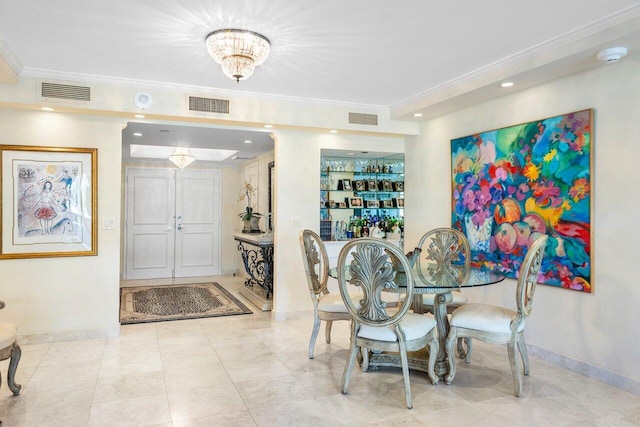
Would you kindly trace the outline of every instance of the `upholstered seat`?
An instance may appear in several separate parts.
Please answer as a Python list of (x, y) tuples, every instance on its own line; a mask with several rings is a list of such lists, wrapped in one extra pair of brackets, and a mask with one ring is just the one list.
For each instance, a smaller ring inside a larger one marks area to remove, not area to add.
[[(8, 386), (14, 395), (18, 395), (21, 389), (20, 385), (15, 383), (15, 375), (19, 361), (21, 357), (21, 349), (16, 340), (17, 336), (17, 328), (15, 324), (3, 322), (0, 325), (0, 360), (11, 359), (9, 365), (7, 379)], [(0, 300), (0, 309), (5, 308), (5, 303)]]
[[(425, 330), (430, 330), (435, 327), (435, 320), (432, 316), (428, 316), (411, 313), (407, 313), (403, 318), (400, 324), (405, 334), (405, 340), (414, 340), (419, 338), (424, 335)], [(390, 326), (386, 327), (375, 327), (363, 324), (358, 332), (358, 338), (363, 338), (389, 342), (397, 342), (397, 337), (394, 328)]]
[[(531, 313), (534, 293), (547, 241), (547, 235), (538, 238), (529, 248), (519, 271), (516, 293), (516, 301), (517, 311), (502, 307), (486, 304), (472, 303), (463, 305), (452, 313), (450, 323), (450, 329), (446, 342), (450, 367), (449, 374), (445, 377), (447, 384), (451, 384), (456, 374), (455, 361), (452, 352), (454, 343), (461, 338), (476, 339), (491, 343), (507, 344), (508, 354), (514, 381), (514, 396), (520, 396), (522, 388), (522, 374), (528, 375), (530, 369), (527, 351), (524, 339), (525, 320)], [(465, 360), (469, 364), (471, 352), (467, 352)]]
[[(409, 261), (398, 247), (383, 240), (374, 238), (360, 238), (347, 243), (340, 252), (337, 270), (341, 296), (352, 318), (351, 325), (350, 350), (342, 378), (342, 393), (346, 395), (352, 370), (356, 359), (362, 352), (363, 370), (368, 370), (369, 352), (395, 352), (400, 354), (407, 407), (412, 409), (412, 403), (407, 352), (420, 350), (429, 344), (428, 374), (433, 384), (437, 384), (438, 378), (435, 374), (435, 361), (439, 347), (433, 317), (408, 312), (412, 299), (414, 282)], [(385, 290), (397, 290), (396, 274), (400, 271), (405, 274), (407, 298), (392, 311), (381, 297)], [(361, 289), (361, 296), (354, 300), (352, 288)]]

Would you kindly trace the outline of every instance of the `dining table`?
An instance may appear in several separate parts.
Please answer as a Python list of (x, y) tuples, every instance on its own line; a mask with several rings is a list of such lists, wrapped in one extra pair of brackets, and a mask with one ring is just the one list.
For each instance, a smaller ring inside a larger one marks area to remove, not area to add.
[[(504, 280), (505, 276), (499, 272), (468, 265), (444, 264), (433, 262), (428, 260), (418, 259), (412, 267), (412, 275), (414, 283), (412, 308), (414, 312), (422, 314), (424, 309), (422, 298), (424, 294), (435, 294), (433, 312), (436, 324), (439, 347), (435, 368), (435, 374), (442, 379), (449, 371), (449, 365), (446, 352), (445, 341), (450, 329), (447, 313), (447, 304), (452, 301), (452, 291), (467, 288), (486, 286), (498, 283)], [(383, 367), (401, 367), (399, 354), (386, 352), (380, 353), (373, 352), (369, 355), (367, 368), (373, 370)], [(422, 371), (428, 373), (428, 346), (424, 350), (408, 353), (409, 368)], [(397, 286), (385, 289), (385, 291), (406, 294), (407, 290), (406, 273), (397, 270), (394, 281)], [(337, 269), (333, 267), (330, 271), (330, 275), (337, 278), (338, 274)], [(348, 267), (344, 273), (348, 276)]]

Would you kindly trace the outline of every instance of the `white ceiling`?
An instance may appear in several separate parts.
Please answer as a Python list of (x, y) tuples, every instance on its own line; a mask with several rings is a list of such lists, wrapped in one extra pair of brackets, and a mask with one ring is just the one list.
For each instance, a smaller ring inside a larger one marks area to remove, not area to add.
[[(0, 2), (0, 54), (22, 75), (81, 81), (83, 77), (126, 80), (151, 86), (167, 83), (250, 93), (254, 96), (279, 96), (388, 107), (392, 118), (414, 121), (413, 112), (422, 111), (425, 119), (475, 102), (509, 93), (497, 85), (506, 78), (516, 81), (512, 91), (601, 65), (594, 57), (600, 49), (620, 45), (627, 46), (632, 54), (640, 50), (640, 2), (629, 0), (540, 0), (524, 2), (509, 0), (484, 0), (433, 1), (423, 0), (325, 0), (321, 1), (265, 0), (7, 0)], [(204, 40), (207, 33), (220, 28), (246, 28), (265, 35), (272, 43), (271, 55), (248, 80), (238, 83), (226, 77), (206, 52)]]

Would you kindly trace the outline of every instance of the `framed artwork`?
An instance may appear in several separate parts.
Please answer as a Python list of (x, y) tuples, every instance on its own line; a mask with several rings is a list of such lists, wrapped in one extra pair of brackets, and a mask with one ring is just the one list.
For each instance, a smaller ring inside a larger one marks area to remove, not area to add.
[(391, 181), (389, 180), (385, 180), (382, 182), (383, 186), (383, 191), (386, 192), (392, 192), (393, 190), (393, 185)]
[(363, 180), (356, 180), (354, 181), (353, 182), (353, 186), (356, 192), (357, 191), (366, 191), (365, 185), (365, 181)]
[(97, 149), (23, 146), (0, 145), (0, 159), (1, 195), (0, 216), (2, 220), (0, 231), (0, 259), (81, 256), (97, 255)]
[(385, 208), (392, 208), (394, 207), (393, 200), (389, 199), (385, 200), (382, 200), (382, 207)]
[(396, 181), (395, 183), (394, 181), (395, 191), (398, 192), (404, 192), (404, 182), (402, 181)]
[(375, 199), (371, 199), (373, 200), (366, 200), (366, 207), (371, 209), (372, 208), (379, 208), (379, 201)]
[(340, 181), (341, 185), (341, 189), (345, 191), (351, 191), (352, 189), (351, 179), (341, 179)]
[(363, 206), (363, 201), (361, 197), (350, 197), (349, 200), (349, 208), (362, 208)]
[(404, 207), (404, 198), (395, 198), (394, 201), (395, 207), (402, 208)]
[(339, 208), (347, 208), (347, 203), (345, 202), (339, 202), (338, 205)]
[(376, 180), (374, 179), (370, 179), (372, 180), (368, 180), (368, 182), (367, 187), (368, 191), (377, 191), (378, 189), (378, 185)]
[(472, 252), (472, 259), (475, 264), (502, 271), (508, 277), (515, 278), (529, 246), (539, 236), (545, 234), (549, 237), (539, 277), (539, 283), (584, 292), (593, 292), (591, 248), (592, 228), (591, 220), (593, 129), (593, 110), (589, 109), (451, 140), (452, 168), (452, 226), (466, 233)]

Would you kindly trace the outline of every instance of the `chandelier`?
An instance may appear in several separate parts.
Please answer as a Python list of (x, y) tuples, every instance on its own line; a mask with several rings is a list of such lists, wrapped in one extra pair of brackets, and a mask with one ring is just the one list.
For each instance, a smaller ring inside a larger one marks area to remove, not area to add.
[(169, 160), (177, 166), (178, 168), (183, 169), (189, 165), (195, 160), (194, 156), (190, 155), (187, 148), (177, 147), (175, 153), (169, 156)]
[(207, 49), (212, 58), (218, 63), (222, 65), (222, 69), (225, 75), (238, 81), (246, 79), (252, 75), (256, 66), (261, 65), (266, 59), (270, 51), (270, 43), (268, 39), (262, 35), (248, 30), (234, 29), (221, 29), (208, 34), (206, 38), (206, 43)]

